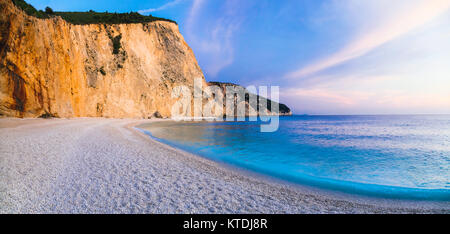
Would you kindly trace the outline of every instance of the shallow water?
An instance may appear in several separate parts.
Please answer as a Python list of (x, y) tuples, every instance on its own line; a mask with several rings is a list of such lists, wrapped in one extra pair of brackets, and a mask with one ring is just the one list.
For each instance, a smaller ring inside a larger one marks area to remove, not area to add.
[(261, 122), (162, 122), (149, 124), (139, 127), (155, 138), (165, 143), (200, 155), (215, 160), (235, 165), (297, 183), (350, 193), (389, 198), (432, 200), (450, 200), (450, 115), (436, 115), (434, 116), (303, 116), (281, 117), (279, 131), (272, 133), (263, 133), (259, 132)]

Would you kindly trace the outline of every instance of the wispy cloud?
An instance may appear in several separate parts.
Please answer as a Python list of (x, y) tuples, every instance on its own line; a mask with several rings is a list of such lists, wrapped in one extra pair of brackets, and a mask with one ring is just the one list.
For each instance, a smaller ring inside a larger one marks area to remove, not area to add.
[(377, 27), (371, 31), (365, 33), (355, 39), (337, 52), (317, 62), (289, 73), (285, 75), (285, 78), (302, 78), (343, 63), (362, 56), (376, 48), (424, 24), (450, 9), (450, 1), (446, 0), (422, 0), (421, 3), (406, 7), (398, 13), (384, 21)]
[(200, 61), (205, 72), (210, 77), (216, 77), (221, 70), (234, 62), (234, 50), (232, 41), (235, 32), (239, 27), (241, 18), (236, 14), (240, 1), (230, 0), (223, 3), (222, 11), (216, 15), (211, 19), (200, 19), (202, 11), (208, 1), (202, 0), (194, 0), (190, 12), (186, 21), (186, 35), (190, 42), (190, 43), (195, 49), (196, 54), (200, 54), (209, 59)]
[(193, 0), (193, 2), (187, 18), (185, 24), (186, 31), (186, 35), (189, 39), (190, 38), (196, 39), (196, 35), (195, 28), (196, 30), (195, 24), (201, 12), (203, 6), (205, 2), (205, 0)]
[(341, 90), (337, 90), (330, 87), (328, 88), (320, 88), (304, 89), (300, 88), (287, 89), (282, 93), (280, 98), (293, 103), (289, 106), (302, 113), (306, 111), (315, 114), (402, 114), (434, 114), (438, 113), (443, 114), (450, 114), (450, 97), (444, 93), (431, 93), (427, 92), (411, 93), (405, 90), (389, 89), (382, 91), (367, 91), (349, 90), (345, 91)]
[[(417, 79), (424, 76), (420, 72), (414, 76), (407, 74), (370, 76), (364, 75), (350, 75), (346, 77), (337, 76), (327, 76), (319, 82), (309, 84), (302, 87), (294, 87), (286, 88), (281, 94), (281, 99), (288, 101), (291, 107), (296, 110), (305, 111), (322, 114), (340, 114), (344, 113), (363, 114), (401, 114), (399, 113), (416, 114), (420, 113), (427, 114), (450, 114), (450, 96), (448, 93), (449, 82), (441, 80), (446, 78), (438, 71), (434, 74), (430, 74), (424, 79)], [(438, 88), (433, 86), (433, 84), (440, 84)], [(408, 83), (404, 84), (407, 79)]]
[(300, 98), (305, 98), (314, 99), (315, 101), (320, 100), (320, 101), (339, 105), (346, 106), (350, 106), (355, 104), (355, 99), (354, 95), (349, 98), (349, 94), (345, 95), (332, 91), (325, 89), (316, 88), (312, 89), (304, 89), (300, 88), (296, 89), (288, 89), (284, 90), (283, 97), (293, 97), (297, 99)]
[(148, 14), (150, 13), (159, 11), (167, 9), (176, 5), (180, 3), (185, 0), (175, 0), (170, 2), (169, 2), (161, 6), (160, 7), (147, 9), (137, 11), (141, 14)]

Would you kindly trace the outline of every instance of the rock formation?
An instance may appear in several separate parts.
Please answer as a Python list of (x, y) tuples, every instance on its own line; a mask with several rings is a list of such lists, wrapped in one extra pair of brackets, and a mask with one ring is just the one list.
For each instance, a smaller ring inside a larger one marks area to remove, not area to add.
[[(226, 92), (227, 87), (240, 88), (245, 92), (244, 100), (243, 100), (245, 107), (245, 111), (244, 116), (267, 115), (275, 115), (288, 116), (292, 115), (291, 109), (284, 104), (273, 102), (279, 105), (278, 111), (274, 112), (272, 109), (272, 102), (271, 100), (252, 93), (245, 88), (239, 85), (231, 83), (217, 82), (208, 82), (208, 86), (217, 86), (220, 88), (223, 95), (224, 110), (223, 111), (225, 117), (226, 113), (230, 113), (229, 111), (227, 112), (227, 108), (231, 108), (228, 106), (226, 106), (226, 101), (227, 97)], [(238, 116), (237, 111), (238, 101), (237, 94), (234, 98), (234, 116)], [(267, 107), (264, 111), (259, 105), (259, 101), (267, 103)], [(255, 99), (254, 106), (250, 105), (250, 100), (253, 98), (254, 101)], [(253, 113), (249, 110), (253, 110), (254, 115), (250, 113)], [(230, 107), (233, 108), (233, 106)], [(233, 113), (233, 111), (230, 112)]]
[(10, 0), (0, 0), (0, 116), (21, 117), (96, 117), (129, 118), (170, 117), (172, 104), (176, 101), (171, 98), (172, 87), (181, 85), (193, 87), (195, 78), (202, 78), (205, 85), (205, 79), (192, 51), (180, 33), (176, 22), (158, 21), (147, 23), (121, 24), (98, 24), (74, 25), (57, 16), (41, 19), (28, 15), (20, 9)]

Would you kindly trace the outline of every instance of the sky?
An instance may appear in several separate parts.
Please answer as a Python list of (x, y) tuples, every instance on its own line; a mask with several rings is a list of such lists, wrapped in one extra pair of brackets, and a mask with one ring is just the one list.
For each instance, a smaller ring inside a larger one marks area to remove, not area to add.
[(27, 0), (39, 10), (49, 6), (58, 11), (86, 11), (91, 9), (97, 11), (121, 12), (138, 11), (143, 14), (169, 18), (178, 22), (181, 32), (193, 50), (207, 80), (237, 83), (246, 86), (280, 86), (280, 101), (288, 105), (295, 114), (450, 114), (450, 0), (291, 0), (111, 0), (79, 0), (75, 1), (55, 0)]

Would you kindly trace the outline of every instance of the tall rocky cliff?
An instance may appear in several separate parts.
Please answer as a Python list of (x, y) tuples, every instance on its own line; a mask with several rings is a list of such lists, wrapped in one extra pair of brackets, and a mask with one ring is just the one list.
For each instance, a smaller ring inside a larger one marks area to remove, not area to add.
[[(27, 14), (16, 6), (11, 0), (0, 0), (0, 116), (17, 117), (37, 117), (42, 116), (73, 117), (147, 118), (152, 116), (170, 117), (172, 105), (178, 100), (171, 98), (172, 87), (183, 85), (193, 90), (194, 78), (202, 78), (204, 88), (208, 85), (191, 49), (180, 33), (176, 23), (160, 20), (147, 23), (113, 24), (94, 24), (78, 25), (72, 24), (57, 16), (41, 19)], [(281, 114), (290, 115), (289, 108), (282, 106)], [(216, 83), (213, 85), (224, 86)]]
[(9, 0), (0, 0), (0, 115), (19, 117), (34, 117), (45, 115), (64, 117), (116, 117), (147, 118), (157, 112), (164, 116), (169, 116), (172, 104), (171, 93), (172, 87), (179, 85), (193, 86), (193, 78), (204, 77), (191, 49), (187, 44), (175, 23), (160, 21), (148, 23), (106, 25), (102, 24), (76, 25), (71, 24), (59, 17), (52, 17), (48, 19), (39, 19), (28, 15), (18, 8)]

